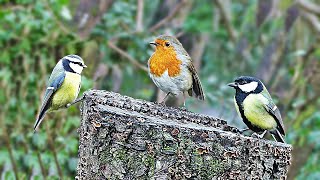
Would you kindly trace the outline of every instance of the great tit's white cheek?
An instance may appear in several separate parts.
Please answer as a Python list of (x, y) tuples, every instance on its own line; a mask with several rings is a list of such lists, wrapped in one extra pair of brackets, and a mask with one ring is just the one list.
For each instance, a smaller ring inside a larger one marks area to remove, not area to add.
[(81, 73), (83, 69), (83, 67), (77, 64), (75, 64), (71, 62), (70, 61), (69, 65), (72, 70), (78, 74), (82, 74)]
[(244, 92), (250, 92), (254, 91), (257, 87), (258, 86), (258, 82), (253, 81), (251, 82), (246, 84), (240, 85), (237, 86)]

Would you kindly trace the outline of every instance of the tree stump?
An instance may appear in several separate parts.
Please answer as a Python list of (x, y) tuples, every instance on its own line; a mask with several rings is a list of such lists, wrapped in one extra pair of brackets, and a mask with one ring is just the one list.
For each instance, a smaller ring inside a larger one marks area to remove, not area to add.
[(85, 97), (81, 109), (82, 118), (79, 133), (79, 159), (76, 179), (285, 179), (290, 164), (292, 147), (290, 145), (241, 135), (236, 128), (227, 125), (226, 121), (217, 118), (190, 112), (181, 108), (165, 107), (159, 104), (136, 99), (111, 92), (96, 90), (85, 91)]

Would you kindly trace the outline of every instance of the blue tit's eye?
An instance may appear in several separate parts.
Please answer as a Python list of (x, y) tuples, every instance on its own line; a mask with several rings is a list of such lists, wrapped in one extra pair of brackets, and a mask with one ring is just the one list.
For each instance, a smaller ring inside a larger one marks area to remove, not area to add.
[(165, 42), (165, 46), (168, 47), (170, 46), (170, 42)]

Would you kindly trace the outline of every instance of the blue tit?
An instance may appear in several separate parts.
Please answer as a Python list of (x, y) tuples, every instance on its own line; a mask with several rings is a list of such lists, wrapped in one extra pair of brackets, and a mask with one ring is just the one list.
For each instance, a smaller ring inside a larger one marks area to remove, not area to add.
[(56, 65), (53, 70), (49, 79), (43, 100), (42, 105), (40, 109), (39, 115), (34, 126), (34, 130), (35, 132), (42, 121), (46, 113), (63, 108), (68, 107), (68, 104), (73, 102), (77, 98), (81, 85), (81, 73), (83, 69), (87, 67), (81, 57), (74, 55), (67, 55), (60, 60)]
[(263, 83), (258, 79), (253, 77), (247, 76), (242, 76), (238, 78), (232, 83), (229, 83), (228, 86), (235, 88), (236, 92), (234, 98), (235, 106), (239, 115), (243, 120), (243, 121), (248, 127), (250, 129), (255, 132), (264, 132), (260, 135), (258, 135), (261, 139), (267, 131), (269, 131), (276, 141), (285, 143), (284, 136), (285, 136), (285, 132), (283, 123), (280, 112), (276, 105), (274, 103), (269, 93)]

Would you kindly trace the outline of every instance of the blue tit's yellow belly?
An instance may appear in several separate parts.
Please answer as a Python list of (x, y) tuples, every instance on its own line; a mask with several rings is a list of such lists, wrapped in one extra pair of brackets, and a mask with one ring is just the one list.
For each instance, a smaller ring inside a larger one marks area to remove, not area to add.
[(265, 104), (267, 104), (268, 100), (260, 94), (249, 94), (251, 95), (247, 96), (243, 102), (243, 108), (245, 117), (247, 118), (250, 123), (262, 129), (269, 130), (274, 129), (277, 127), (277, 123), (273, 116), (271, 116), (265, 108)]
[(77, 98), (79, 91), (79, 86), (81, 82), (81, 76), (78, 74), (67, 72), (66, 71), (66, 75), (64, 81), (61, 86), (56, 92), (53, 97), (51, 106), (50, 110), (57, 110), (57, 109), (65, 107), (67, 104), (72, 102)]

